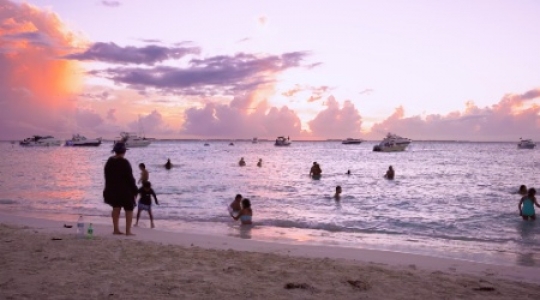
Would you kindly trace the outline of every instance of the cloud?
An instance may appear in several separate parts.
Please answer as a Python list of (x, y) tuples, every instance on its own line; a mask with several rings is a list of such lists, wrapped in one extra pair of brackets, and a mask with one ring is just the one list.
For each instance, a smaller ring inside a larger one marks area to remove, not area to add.
[(77, 96), (82, 97), (88, 99), (100, 101), (104, 101), (108, 100), (112, 98), (111, 90), (105, 90), (100, 92), (94, 93), (82, 93)]
[(265, 26), (267, 24), (268, 20), (266, 16), (260, 16), (257, 20), (258, 24), (261, 26)]
[(387, 132), (393, 132), (413, 139), (430, 140), (439, 140), (443, 139), (454, 140), (478, 140), (482, 141), (495, 140), (516, 140), (520, 137), (537, 137), (540, 129), (540, 107), (532, 101), (540, 98), (540, 89), (534, 89), (521, 94), (507, 94), (497, 103), (489, 107), (479, 108), (471, 101), (467, 102), (463, 111), (455, 111), (446, 115), (434, 114), (427, 115), (423, 117), (419, 116), (405, 117), (404, 107), (398, 107), (393, 114), (381, 122), (375, 124), (371, 129), (370, 138), (380, 138)]
[(242, 43), (246, 42), (251, 41), (251, 38), (247, 37), (242, 39), (241, 39), (236, 42), (238, 43)]
[(65, 56), (66, 59), (80, 60), (85, 61), (97, 61), (122, 64), (136, 64), (153, 65), (156, 63), (172, 59), (179, 59), (190, 54), (200, 54), (200, 48), (196, 47), (167, 47), (155, 45), (150, 45), (142, 47), (129, 46), (121, 47), (112, 42), (108, 43), (98, 42), (92, 45), (85, 51), (81, 53), (70, 54)]
[(0, 0), (0, 98), (2, 102), (2, 110), (0, 110), (0, 138), (19, 139), (31, 134), (58, 134), (66, 131), (75, 112), (75, 105), (71, 98), (76, 92), (79, 86), (82, 73), (76, 62), (62, 60), (57, 58), (67, 54), (82, 41), (62, 23), (57, 15), (48, 11), (44, 11), (25, 3), (19, 4), (4, 0)]
[(293, 88), (286, 91), (282, 93), (283, 96), (288, 97), (294, 97), (296, 94), (304, 92), (308, 92), (311, 94), (307, 100), (309, 102), (313, 102), (321, 99), (327, 91), (331, 89), (327, 86), (322, 86), (316, 87), (307, 85), (303, 86), (296, 84)]
[(120, 1), (107, 0), (103, 0), (102, 2), (101, 0), (101, 4), (108, 7), (119, 7), (121, 5)]
[(280, 135), (298, 136), (301, 132), (301, 125), (300, 120), (294, 111), (285, 106), (280, 108), (274, 107), (268, 108), (265, 103), (261, 103), (255, 106), (253, 103), (255, 94), (251, 94), (243, 97), (237, 97), (229, 104), (218, 104), (211, 102), (207, 103), (201, 108), (190, 108), (185, 111), (185, 122), (181, 131), (184, 134), (193, 136), (216, 137), (227, 137), (231, 138), (238, 137), (250, 138), (255, 136), (273, 138)]
[(364, 89), (363, 91), (359, 92), (359, 94), (363, 94), (370, 95), (372, 93), (373, 93), (374, 90), (372, 89)]
[(107, 113), (106, 118), (108, 121), (115, 122), (117, 120), (116, 117), (116, 109), (112, 108), (110, 109), (109, 109)]
[(157, 110), (153, 110), (150, 114), (141, 116), (137, 120), (132, 122), (128, 124), (129, 131), (137, 132), (150, 135), (154, 134), (163, 135), (170, 135), (174, 131), (165, 123), (161, 114)]
[(313, 136), (319, 138), (337, 138), (356, 137), (360, 135), (360, 133), (362, 122), (362, 118), (358, 111), (355, 107), (353, 103), (349, 101), (345, 101), (342, 108), (332, 95), (325, 101), (326, 108), (317, 114), (317, 116), (312, 120), (308, 122), (310, 128)]
[(224, 55), (211, 57), (203, 59), (192, 59), (187, 67), (158, 66), (150, 68), (124, 67), (114, 68), (94, 72), (94, 74), (108, 78), (119, 84), (125, 84), (132, 88), (140, 89), (151, 88), (157, 89), (166, 93), (188, 95), (196, 95), (203, 96), (219, 94), (228, 95), (235, 95), (240, 92), (251, 91), (262, 85), (272, 83), (277, 74), (291, 68), (300, 67), (302, 62), (309, 53), (303, 52), (291, 52), (278, 55), (260, 55), (240, 53), (232, 56)]

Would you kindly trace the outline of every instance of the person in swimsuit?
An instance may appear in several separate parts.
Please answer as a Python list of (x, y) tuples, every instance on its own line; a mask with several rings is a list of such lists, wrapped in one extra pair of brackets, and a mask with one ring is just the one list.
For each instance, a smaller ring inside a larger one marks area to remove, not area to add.
[(170, 160), (171, 159), (167, 159), (167, 161), (165, 165), (163, 166), (168, 170), (172, 168), (172, 164)]
[(519, 189), (518, 193), (523, 197), (527, 196), (528, 192), (527, 187), (525, 185), (521, 185)]
[(149, 215), (151, 223), (151, 228), (155, 228), (153, 216), (151, 208), (152, 202), (151, 196), (153, 196), (156, 205), (159, 205), (156, 195), (154, 191), (151, 187), (151, 183), (149, 181), (145, 181), (142, 186), (138, 191), (140, 196), (138, 205), (138, 209), (136, 219), (135, 227), (138, 226), (138, 222), (142, 211), (147, 211)]
[(243, 199), (242, 202), (242, 209), (238, 215), (239, 216), (234, 217), (233, 216), (234, 220), (240, 220), (242, 225), (251, 225), (252, 223), (252, 219), (253, 213), (251, 208), (251, 204), (249, 199)]
[(389, 167), (385, 175), (384, 174), (384, 178), (391, 180), (393, 180), (395, 175), (395, 174), (394, 170), (392, 166), (389, 166)]
[(340, 197), (340, 195), (342, 191), (342, 190), (341, 186), (337, 185), (339, 186), (336, 186), (336, 190), (335, 193), (334, 198), (336, 201), (340, 200), (341, 195)]
[(310, 170), (310, 171), (309, 175), (314, 179), (319, 179), (321, 178), (322, 170), (317, 162), (313, 162), (313, 164)]
[(520, 212), (520, 216), (522, 216), (523, 220), (529, 220), (534, 221), (535, 219), (535, 210), (534, 206), (536, 206), (540, 208), (540, 204), (537, 201), (535, 197), (536, 191), (534, 188), (530, 188), (527, 195), (520, 200), (518, 207)]
[(239, 162), (239, 166), (246, 166), (246, 163), (243, 157), (242, 156)]
[(241, 203), (242, 199), (242, 195), (241, 194), (237, 194), (234, 200), (230, 204), (228, 208), (231, 216), (232, 217), (238, 216), (238, 215), (242, 209)]
[(140, 163), (139, 166), (139, 168), (141, 172), (140, 177), (138, 181), (138, 184), (145, 184), (143, 183), (149, 180), (149, 174), (145, 167), (145, 165), (144, 163)]
[(118, 142), (114, 145), (113, 151), (115, 155), (109, 158), (106, 163), (104, 168), (105, 186), (103, 192), (104, 202), (108, 204), (112, 207), (113, 234), (125, 234), (119, 230), (119, 220), (122, 207), (125, 211), (126, 225), (126, 235), (132, 235), (131, 228), (135, 199), (138, 191), (135, 178), (134, 178), (130, 162), (124, 158), (127, 149), (124, 143)]

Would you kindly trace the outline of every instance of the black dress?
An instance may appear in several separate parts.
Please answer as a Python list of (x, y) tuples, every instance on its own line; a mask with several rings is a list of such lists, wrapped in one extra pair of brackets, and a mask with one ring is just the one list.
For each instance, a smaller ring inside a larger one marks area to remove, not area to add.
[(105, 181), (105, 187), (103, 192), (104, 202), (114, 207), (122, 207), (127, 211), (132, 211), (134, 206), (134, 198), (137, 194), (138, 190), (129, 161), (121, 157), (113, 157), (115, 156), (109, 158), (104, 167)]

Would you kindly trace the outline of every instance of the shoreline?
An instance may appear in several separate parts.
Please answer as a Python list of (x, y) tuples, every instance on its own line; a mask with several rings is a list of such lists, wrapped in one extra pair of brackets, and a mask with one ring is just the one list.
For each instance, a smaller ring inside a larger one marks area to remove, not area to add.
[[(114, 241), (122, 240), (185, 247), (199, 247), (203, 249), (221, 251), (238, 251), (243, 252), (273, 254), (300, 259), (327, 259), (345, 262), (349, 264), (365, 264), (393, 268), (399, 270), (420, 270), (445, 274), (458, 274), (472, 276), (481, 276), (486, 278), (536, 283), (540, 283), (540, 273), (537, 267), (527, 267), (516, 265), (503, 265), (482, 263), (465, 260), (389, 251), (328, 245), (301, 244), (301, 242), (287, 243), (280, 241), (265, 241), (241, 238), (243, 234), (249, 234), (248, 229), (244, 233), (240, 231), (237, 236), (209, 234), (205, 233), (173, 232), (163, 231), (139, 227), (134, 229), (136, 236), (132, 237), (120, 236), (113, 236), (111, 225), (93, 224), (96, 238)], [(74, 225), (74, 222), (69, 222), (17, 215), (8, 215), (2, 212), (0, 216), (0, 224), (29, 228), (44, 234), (57, 234), (75, 237), (75, 227), (68, 229), (62, 226), (67, 223)], [(121, 226), (125, 218), (120, 218)]]

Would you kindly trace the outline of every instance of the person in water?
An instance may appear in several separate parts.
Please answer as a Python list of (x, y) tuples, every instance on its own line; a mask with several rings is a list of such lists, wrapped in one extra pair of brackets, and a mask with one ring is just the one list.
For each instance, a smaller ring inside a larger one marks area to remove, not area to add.
[(171, 159), (167, 159), (167, 161), (165, 165), (163, 166), (167, 169), (171, 169), (172, 168), (172, 164), (170, 160)]
[(149, 215), (151, 223), (151, 228), (155, 228), (153, 216), (151, 208), (152, 202), (151, 196), (153, 196), (156, 205), (159, 205), (156, 195), (154, 191), (151, 187), (151, 183), (148, 181), (144, 181), (142, 187), (138, 190), (138, 194), (140, 195), (137, 214), (136, 219), (135, 227), (138, 226), (138, 222), (142, 211), (147, 211)]
[(527, 187), (525, 185), (521, 185), (518, 192), (522, 197), (527, 196), (528, 192)]
[(318, 179), (320, 178), (322, 173), (322, 169), (321, 169), (319, 164), (317, 162), (313, 162), (313, 164), (310, 170), (309, 176), (310, 175), (313, 179)]
[(523, 220), (530, 220), (534, 221), (536, 219), (535, 214), (535, 210), (534, 206), (536, 206), (540, 208), (540, 204), (537, 201), (535, 197), (536, 191), (533, 187), (528, 190), (527, 196), (523, 197), (522, 198), (519, 203), (518, 207), (520, 212), (520, 216), (522, 216)]
[(242, 225), (251, 225), (252, 223), (252, 219), (253, 213), (251, 208), (251, 204), (249, 199), (243, 199), (242, 202), (242, 208), (239, 214), (235, 218), (233, 215), (234, 220), (240, 220)]
[(239, 162), (239, 166), (245, 166), (246, 164), (246, 163), (243, 157), (242, 156)]
[(351, 171), (349, 169), (346, 173), (346, 175), (351, 175)]
[(241, 203), (242, 199), (242, 195), (241, 194), (237, 194), (234, 200), (230, 203), (229, 208), (229, 212), (232, 218), (233, 216), (233, 218), (238, 215), (242, 209)]
[(395, 172), (392, 166), (389, 166), (389, 167), (385, 175), (384, 174), (384, 178), (391, 180), (393, 180), (395, 176)]
[(104, 168), (105, 186), (103, 192), (104, 202), (108, 204), (112, 207), (113, 234), (125, 234), (119, 230), (119, 220), (122, 207), (125, 211), (126, 227), (125, 235), (133, 235), (131, 229), (134, 205), (138, 190), (130, 162), (124, 158), (127, 149), (124, 143), (118, 142), (114, 146), (113, 151), (115, 155), (109, 158), (106, 163)]
[(149, 174), (145, 167), (145, 165), (144, 163), (140, 163), (139, 166), (139, 168), (141, 172), (140, 177), (138, 181), (138, 184), (145, 184), (143, 183), (149, 180)]
[(341, 186), (337, 185), (339, 186), (336, 186), (336, 189), (334, 197), (335, 200), (340, 200), (340, 197), (342, 196), (340, 196), (342, 192), (342, 190)]
[(257, 162), (257, 167), (262, 167), (262, 159), (259, 159), (258, 164)]

